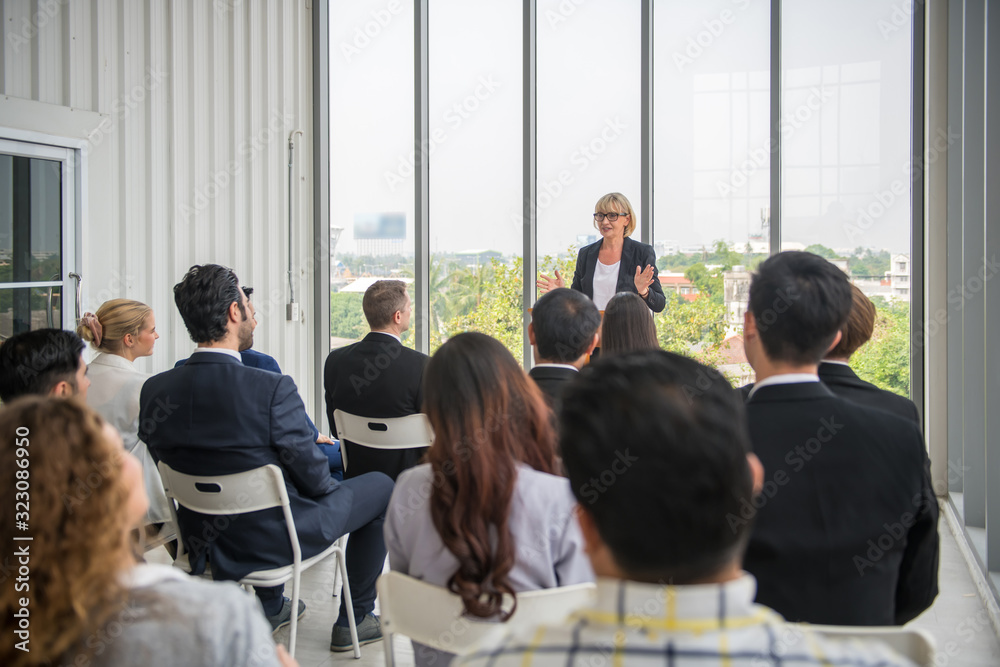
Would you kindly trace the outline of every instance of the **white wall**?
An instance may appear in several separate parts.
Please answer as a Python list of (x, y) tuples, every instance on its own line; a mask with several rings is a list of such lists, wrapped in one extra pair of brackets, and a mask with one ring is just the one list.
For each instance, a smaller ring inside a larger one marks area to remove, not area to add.
[[(88, 140), (81, 248), (84, 310), (95, 310), (105, 299), (128, 296), (153, 306), (161, 338), (151, 360), (139, 361), (139, 368), (154, 373), (168, 368), (194, 348), (173, 303), (172, 287), (192, 264), (213, 262), (233, 267), (243, 284), (253, 286), (258, 315), (255, 348), (277, 357), (284, 371), (295, 378), (307, 406), (313, 406), (312, 384), (324, 360), (312, 358), (312, 92), (311, 11), (307, 0), (71, 0), (1, 0), (3, 26), (0, 75), (0, 127)], [(287, 323), (287, 172), (289, 132), (297, 128), (306, 132), (296, 139), (292, 253), (296, 301), (304, 303), (299, 322)]]

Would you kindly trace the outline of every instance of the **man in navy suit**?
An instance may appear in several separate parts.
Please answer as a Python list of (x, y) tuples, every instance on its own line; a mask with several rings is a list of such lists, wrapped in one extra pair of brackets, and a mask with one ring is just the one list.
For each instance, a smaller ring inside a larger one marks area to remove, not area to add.
[[(393, 484), (389, 478), (377, 472), (340, 483), (331, 478), (327, 459), (315, 445), (296, 386), (290, 377), (245, 366), (238, 351), (251, 347), (255, 325), (254, 312), (233, 271), (217, 265), (193, 266), (174, 289), (175, 301), (197, 349), (186, 364), (150, 378), (141, 391), (139, 435), (154, 457), (180, 472), (197, 475), (226, 475), (273, 464), (282, 468), (304, 560), (320, 552), (345, 533), (352, 534), (347, 549), (347, 566), (360, 642), (367, 643), (382, 638), (378, 620), (374, 615), (375, 583), (387, 555), (381, 529)], [(237, 580), (252, 571), (287, 565), (293, 561), (281, 508), (225, 517), (202, 515), (179, 508), (178, 517), (184, 542), (190, 548), (193, 573), (202, 572), (208, 555), (215, 578)], [(274, 630), (290, 622), (292, 609), (280, 586), (255, 591)], [(339, 617), (332, 631), (331, 650), (351, 650), (345, 603), (342, 599)], [(298, 614), (305, 613), (301, 601)]]
[[(343, 479), (343, 467), (339, 443), (319, 431), (307, 413), (306, 418), (317, 445), (328, 459), (331, 475), (339, 481)], [(276, 358), (250, 348), (239, 350), (242, 363), (247, 367), (256, 368), (276, 373), (283, 374)], [(252, 287), (240, 286), (249, 301), (254, 291)], [(180, 359), (174, 365), (178, 367), (186, 363), (188, 359)]]

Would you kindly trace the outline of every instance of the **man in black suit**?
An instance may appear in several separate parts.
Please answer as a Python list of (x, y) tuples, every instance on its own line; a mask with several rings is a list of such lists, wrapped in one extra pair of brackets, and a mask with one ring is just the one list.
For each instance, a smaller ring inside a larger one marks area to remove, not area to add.
[(905, 623), (927, 608), (936, 596), (939, 547), (937, 530), (938, 506), (931, 487), (928, 459), (920, 431), (913, 422), (838, 397), (819, 381), (817, 370), (820, 359), (839, 339), (852, 305), (849, 279), (831, 263), (808, 252), (784, 252), (765, 261), (752, 278), (744, 330), (745, 352), (758, 377), (746, 406), (751, 442), (765, 469), (765, 482), (761, 495), (730, 520), (733, 527), (755, 519), (744, 567), (758, 578), (757, 602), (772, 607), (791, 621), (846, 625), (892, 625)]
[(836, 394), (854, 403), (875, 407), (920, 424), (920, 417), (916, 406), (910, 399), (880, 388), (861, 379), (848, 365), (851, 356), (872, 338), (877, 313), (874, 304), (857, 286), (852, 284), (852, 306), (850, 315), (842, 331), (842, 338), (829, 352), (819, 366), (818, 373), (821, 381)]
[(565, 288), (558, 288), (545, 293), (537, 300), (532, 309), (532, 320), (528, 328), (529, 341), (533, 348), (534, 367), (528, 373), (542, 391), (550, 407), (558, 411), (561, 395), (568, 382), (574, 379), (599, 341), (600, 314), (592, 300), (580, 292)]
[[(329, 547), (339, 537), (350, 532), (346, 559), (359, 640), (366, 643), (382, 638), (378, 620), (374, 615), (375, 585), (386, 555), (382, 526), (393, 483), (378, 473), (340, 483), (331, 477), (327, 459), (317, 447), (294, 382), (290, 377), (243, 365), (238, 351), (251, 346), (255, 324), (254, 311), (232, 270), (216, 265), (193, 266), (174, 289), (175, 301), (188, 331), (198, 347), (185, 364), (155, 376), (146, 381), (140, 395), (139, 435), (157, 461), (163, 461), (179, 472), (203, 476), (234, 474), (274, 463), (282, 469), (304, 561)], [(252, 571), (287, 565), (294, 561), (281, 508), (223, 517), (204, 515), (180, 508), (177, 515), (194, 574), (204, 570), (207, 555), (215, 578), (238, 580)], [(288, 624), (292, 613), (290, 601), (282, 596), (283, 586), (255, 589), (273, 630)], [(332, 634), (331, 650), (351, 650), (351, 642), (344, 600)], [(305, 613), (301, 600), (297, 614)]]
[[(354, 344), (332, 351), (325, 362), (324, 377), (325, 396), (329, 423), (336, 433), (334, 410), (339, 409), (351, 414), (375, 418), (394, 418), (420, 413), (422, 403), (422, 375), (430, 357), (402, 345), (400, 336), (410, 327), (411, 303), (404, 282), (396, 280), (382, 280), (374, 283), (366, 290), (362, 306), (371, 331), (364, 339)], [(382, 472), (395, 480), (401, 472), (417, 464), (427, 448), (385, 451), (368, 448), (346, 441), (345, 480), (372, 471)]]

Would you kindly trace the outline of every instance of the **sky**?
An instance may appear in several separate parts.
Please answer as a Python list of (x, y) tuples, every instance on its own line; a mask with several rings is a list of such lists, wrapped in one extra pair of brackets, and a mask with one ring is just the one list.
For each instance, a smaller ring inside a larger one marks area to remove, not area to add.
[[(640, 226), (653, 224), (654, 241), (696, 247), (719, 239), (741, 244), (761, 233), (769, 211), (769, 3), (763, 0), (661, 1), (654, 2), (654, 220), (641, 210), (640, 191), (640, 0), (539, 0), (537, 22), (537, 92), (538, 254), (562, 253), (581, 236), (591, 234), (594, 202), (606, 192), (620, 191), (632, 201)], [(860, 246), (909, 251), (910, 23), (902, 5), (882, 0), (847, 0), (836, 3), (791, 0), (783, 3), (782, 190), (782, 240), (844, 249)], [(522, 4), (511, 0), (429, 0), (430, 244), (432, 253), (490, 249), (519, 255), (522, 247)], [(405, 0), (331, 1), (331, 224), (341, 230), (337, 252), (355, 252), (354, 219), (376, 213), (404, 213), (412, 249), (414, 193), (413, 9)]]

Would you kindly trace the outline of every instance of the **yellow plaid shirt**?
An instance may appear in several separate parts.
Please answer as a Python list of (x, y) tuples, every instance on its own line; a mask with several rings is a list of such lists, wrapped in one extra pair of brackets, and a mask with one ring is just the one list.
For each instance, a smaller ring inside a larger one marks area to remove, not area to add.
[(658, 585), (611, 579), (598, 580), (595, 606), (575, 612), (561, 623), (539, 627), (524, 635), (510, 637), (495, 648), (470, 654), (453, 662), (464, 667), (528, 667), (532, 665), (570, 667), (696, 666), (701, 667), (833, 666), (878, 667), (913, 667), (913, 663), (882, 644), (852, 640), (831, 640), (786, 622), (775, 612), (754, 602), (757, 581), (747, 573), (739, 579), (721, 584), (682, 586)]

